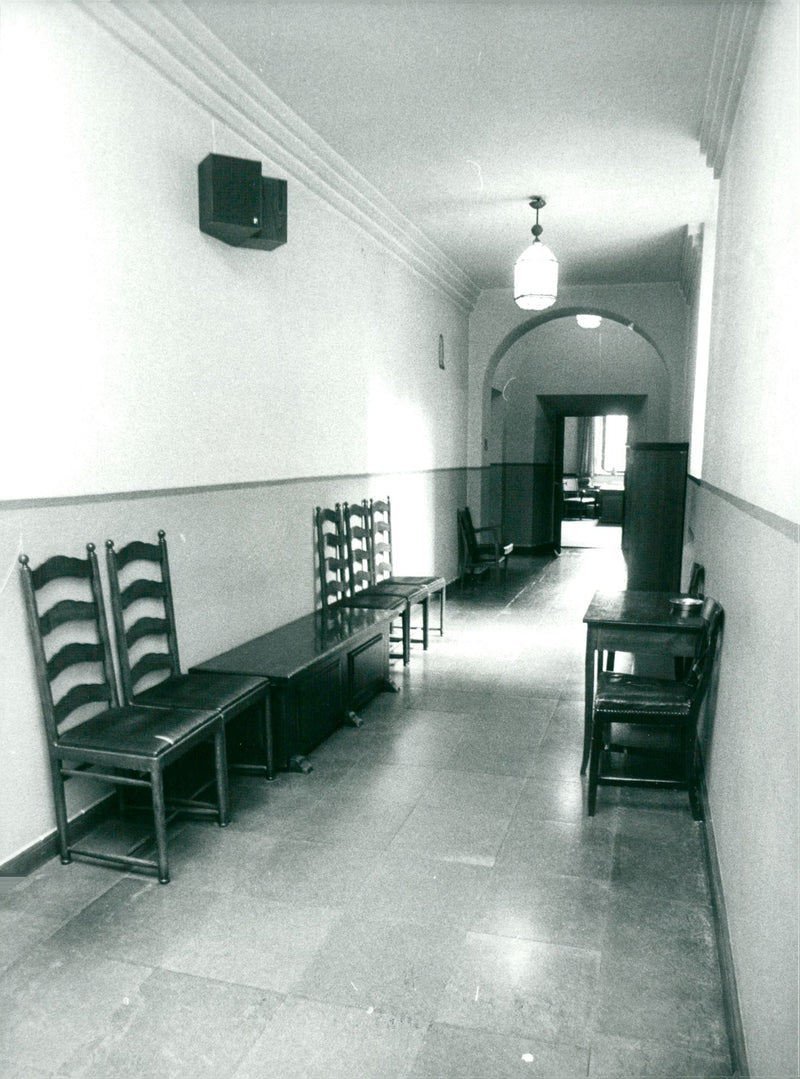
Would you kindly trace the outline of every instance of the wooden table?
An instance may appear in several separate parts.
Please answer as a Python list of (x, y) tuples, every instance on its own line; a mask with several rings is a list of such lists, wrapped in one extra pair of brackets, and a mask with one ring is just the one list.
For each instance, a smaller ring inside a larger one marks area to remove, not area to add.
[(397, 612), (391, 609), (348, 609), (315, 612), (251, 640), (192, 668), (196, 671), (259, 675), (269, 680), (272, 730), (277, 765), (287, 770), (306, 772), (312, 768), (304, 756), (347, 720), (357, 726), (361, 722), (354, 710), (383, 689), (397, 691), (389, 676), (389, 628)]
[(585, 665), (585, 713), (584, 740), (581, 774), (585, 774), (589, 756), (594, 695), (601, 656), (605, 652), (619, 652), (667, 656), (694, 656), (704, 625), (702, 614), (682, 615), (673, 613), (670, 602), (678, 593), (623, 590), (611, 592), (596, 591), (583, 619), (587, 626)]

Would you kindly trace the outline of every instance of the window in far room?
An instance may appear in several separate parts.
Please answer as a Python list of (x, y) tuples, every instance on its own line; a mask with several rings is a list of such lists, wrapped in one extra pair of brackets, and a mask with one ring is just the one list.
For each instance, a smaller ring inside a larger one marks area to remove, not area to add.
[(593, 470), (594, 474), (623, 475), (625, 470), (628, 418), (625, 414), (594, 417), (594, 466)]

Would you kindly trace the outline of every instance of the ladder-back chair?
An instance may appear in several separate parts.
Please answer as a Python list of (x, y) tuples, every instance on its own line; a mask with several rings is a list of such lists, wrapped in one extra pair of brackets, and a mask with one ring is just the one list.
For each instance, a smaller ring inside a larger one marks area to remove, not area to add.
[[(215, 805), (192, 799), (180, 800), (180, 810), (196, 815), (216, 816), (221, 827), (228, 822), (227, 762), (224, 729), (217, 712), (198, 709), (172, 709), (120, 704), (94, 544), (88, 544), (86, 559), (56, 555), (33, 569), (26, 554), (21, 555), (22, 581), (46, 734), (61, 862), (70, 863), (72, 856), (122, 868), (156, 873), (162, 884), (169, 881), (164, 783), (164, 769), (200, 743), (213, 741), (217, 797)], [(150, 788), (157, 853), (156, 860), (135, 856), (133, 852), (150, 840), (144, 840), (126, 853), (116, 854), (70, 844), (64, 786), (65, 777), (83, 775), (122, 788)]]
[[(472, 577), (488, 570), (497, 578), (501, 572), (504, 585), (507, 577), (508, 559), (513, 550), (514, 544), (501, 541), (499, 525), (490, 525), (477, 528), (473, 525), (470, 509), (466, 507), (462, 510), (457, 510), (457, 517), (459, 532), (460, 575), (462, 582), (465, 576)], [(487, 533), (492, 536), (490, 542), (480, 541), (478, 537), (483, 533)]]
[[(390, 496), (384, 500), (369, 500), (369, 534), (371, 549), (371, 568), (373, 584), (386, 582), (390, 584), (418, 586), (424, 588), (429, 599), (439, 596), (439, 634), (444, 635), (446, 591), (446, 581), (444, 577), (394, 575), (393, 558), (391, 506)], [(428, 647), (427, 630), (424, 630), (424, 648)]]
[[(412, 643), (423, 643), (427, 649), (429, 619), (428, 614), (429, 602), (427, 590), (419, 585), (393, 584), (385, 580), (375, 584), (371, 549), (368, 504), (364, 502), (351, 504), (345, 502), (342, 507), (342, 519), (344, 524), (347, 565), (347, 579), (351, 595), (372, 595), (403, 598), (406, 602), (408, 611), (407, 628), (409, 649), (412, 642), (411, 633), (411, 617), (413, 608), (418, 605), (422, 612), (422, 638)], [(403, 637), (404, 649), (406, 643)]]
[(697, 655), (685, 678), (677, 680), (603, 671), (599, 672), (593, 707), (589, 766), (588, 815), (595, 814), (598, 785), (620, 785), (687, 789), (693, 817), (698, 821), (703, 818), (699, 792), (700, 764), (697, 737), (698, 716), (711, 682), (723, 619), (723, 608), (714, 599), (706, 599), (703, 606), (704, 629)]
[(374, 593), (368, 589), (354, 589), (349, 579), (346, 538), (341, 504), (337, 503), (334, 509), (315, 507), (315, 522), (320, 593), (323, 611), (338, 607), (345, 607), (393, 611), (401, 621), (402, 633), (402, 653), (397, 658), (402, 658), (403, 664), (407, 665), (410, 658), (410, 613), (408, 601), (405, 597), (383, 593)]
[(157, 544), (134, 540), (117, 551), (112, 540), (106, 541), (106, 555), (123, 699), (126, 704), (149, 704), (178, 708), (201, 708), (218, 712), (224, 725), (252, 708), (256, 719), (255, 730), (259, 761), (237, 764), (237, 770), (262, 772), (270, 779), (274, 778), (273, 745), (268, 698), (269, 684), (266, 679), (247, 675), (197, 672), (181, 673), (174, 605), (165, 531), (159, 530)]

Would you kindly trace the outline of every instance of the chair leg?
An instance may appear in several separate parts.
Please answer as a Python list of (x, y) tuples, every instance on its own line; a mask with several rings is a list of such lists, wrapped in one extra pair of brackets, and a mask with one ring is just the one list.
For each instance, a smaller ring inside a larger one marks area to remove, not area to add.
[(61, 761), (50, 757), (50, 763), (54, 802), (54, 807), (58, 834), (60, 861), (65, 865), (71, 862), (68, 839), (68, 820), (67, 816), (63, 777), (61, 773)]
[(167, 851), (166, 824), (166, 812), (163, 779), (163, 772), (157, 762), (152, 765), (150, 773), (155, 834), (157, 848), (158, 878), (160, 883), (165, 884), (169, 882), (169, 869)]
[(428, 651), (429, 641), (429, 599), (427, 596), (421, 601), (423, 625), (423, 649)]
[(228, 765), (227, 760), (225, 725), (221, 724), (214, 738), (214, 748), (218, 811), (218, 822), (220, 827), (226, 827), (229, 821)]
[(404, 666), (409, 664), (410, 660), (411, 645), (410, 640), (410, 611), (408, 605), (403, 613), (401, 621), (402, 623), (402, 642), (403, 664)]
[(589, 762), (587, 816), (595, 816), (598, 779), (599, 759), (602, 742), (602, 723), (593, 716), (592, 723), (592, 729), (591, 746)]
[(439, 614), (440, 626), (439, 625), (440, 636), (444, 636), (445, 620), (446, 586), (443, 586), (439, 593), (440, 599), (440, 610)]

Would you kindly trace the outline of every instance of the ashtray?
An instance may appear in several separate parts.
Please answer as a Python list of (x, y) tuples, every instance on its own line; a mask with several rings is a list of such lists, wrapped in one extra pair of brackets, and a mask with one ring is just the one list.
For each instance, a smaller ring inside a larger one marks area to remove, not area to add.
[(675, 597), (670, 599), (670, 605), (673, 613), (685, 617), (698, 614), (702, 611), (704, 601), (702, 598), (690, 597)]

